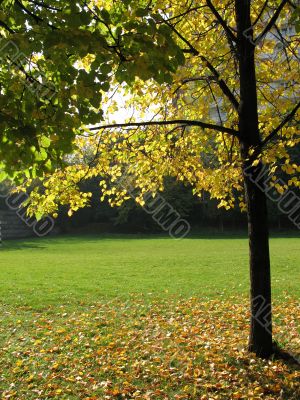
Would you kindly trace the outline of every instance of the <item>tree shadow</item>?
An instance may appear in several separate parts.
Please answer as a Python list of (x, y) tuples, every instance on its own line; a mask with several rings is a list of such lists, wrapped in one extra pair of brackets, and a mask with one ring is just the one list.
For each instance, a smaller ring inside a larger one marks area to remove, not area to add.
[(296, 369), (300, 369), (300, 353), (291, 352), (286, 350), (285, 349), (280, 347), (276, 342), (273, 343), (274, 351), (273, 358), (274, 360), (278, 360), (284, 363), (290, 367), (296, 367)]
[(17, 240), (19, 241), (15, 241), (3, 242), (0, 246), (0, 252), (6, 252), (18, 250), (31, 249), (44, 249), (48, 246), (43, 245), (41, 241), (36, 243), (29, 242), (27, 243), (23, 241), (21, 241)]

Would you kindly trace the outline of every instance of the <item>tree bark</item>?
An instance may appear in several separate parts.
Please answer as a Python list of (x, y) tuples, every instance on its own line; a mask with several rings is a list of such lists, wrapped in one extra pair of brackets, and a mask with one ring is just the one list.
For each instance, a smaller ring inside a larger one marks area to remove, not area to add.
[(253, 32), (251, 26), (250, 8), (251, 0), (235, 0), (237, 35), (237, 42), (240, 82), (239, 128), (241, 153), (243, 161), (245, 193), (247, 205), (250, 260), (251, 304), (251, 324), (249, 342), (249, 350), (261, 357), (269, 357), (272, 353), (272, 325), (271, 302), (271, 290), (269, 244), (267, 205), (265, 192), (258, 186), (256, 181), (263, 168), (261, 163), (253, 168), (249, 159), (249, 148), (259, 148), (261, 144), (259, 129), (257, 95), (255, 63), (255, 45), (253, 41)]
[(271, 279), (270, 268), (269, 245), (269, 239), (267, 209), (266, 195), (258, 186), (256, 180), (263, 167), (261, 163), (258, 167), (249, 174), (249, 165), (247, 170), (247, 174), (244, 174), (245, 189), (248, 215), (248, 228), (250, 261), (250, 278), (251, 318), (249, 342), (249, 350), (261, 357), (268, 357), (273, 353), (272, 338), (272, 319), (271, 296)]

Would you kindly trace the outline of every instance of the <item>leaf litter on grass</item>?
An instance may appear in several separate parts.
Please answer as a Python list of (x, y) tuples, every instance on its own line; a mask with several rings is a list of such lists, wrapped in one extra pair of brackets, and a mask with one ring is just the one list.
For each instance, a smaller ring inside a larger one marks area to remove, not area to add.
[[(195, 297), (188, 299), (160, 299), (147, 301), (141, 296), (134, 296), (124, 303), (117, 299), (110, 302), (90, 305), (82, 305), (75, 310), (67, 306), (53, 307), (43, 312), (15, 308), (5, 317), (3, 308), (0, 332), (3, 339), (0, 352), (1, 367), (0, 380), (1, 399), (82, 399), (86, 400), (107, 399), (173, 400), (190, 399), (300, 399), (300, 372), (297, 366), (278, 360), (261, 360), (246, 351), (249, 317), (247, 299), (234, 297), (216, 300), (205, 300)], [(294, 299), (288, 297), (274, 307), (274, 337), (285, 349), (296, 354), (300, 350), (299, 326), (300, 304)]]

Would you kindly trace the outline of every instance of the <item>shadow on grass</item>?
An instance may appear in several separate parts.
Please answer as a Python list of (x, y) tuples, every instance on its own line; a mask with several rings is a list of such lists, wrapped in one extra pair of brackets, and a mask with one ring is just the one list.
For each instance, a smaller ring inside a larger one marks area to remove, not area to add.
[(13, 251), (17, 250), (32, 249), (46, 249), (47, 247), (40, 239), (37, 243), (32, 242), (28, 242), (24, 240), (11, 240), (3, 242), (0, 246), (0, 252)]
[(296, 366), (297, 367), (295, 368), (300, 370), (300, 353), (292, 353), (279, 346), (275, 341), (273, 345), (274, 347), (274, 352), (273, 357), (275, 360), (279, 360), (283, 361), (286, 365), (292, 366)]
[[(49, 236), (44, 238), (35, 237), (31, 238), (21, 239), (3, 241), (0, 247), (0, 251), (18, 250), (25, 249), (45, 249), (49, 244), (53, 245), (62, 245), (66, 243), (87, 242), (109, 241), (122, 240), (168, 240), (172, 239), (169, 235), (162, 233), (157, 233), (147, 234), (143, 233), (129, 234), (102, 233), (96, 234), (81, 233), (83, 234), (61, 234), (53, 236)], [(182, 240), (209, 240), (216, 239), (220, 240), (243, 239), (248, 240), (247, 232), (243, 231), (228, 231), (224, 232), (212, 231), (202, 231), (200, 232), (192, 233)], [(270, 233), (270, 238), (300, 238), (300, 231), (282, 232), (275, 231)]]

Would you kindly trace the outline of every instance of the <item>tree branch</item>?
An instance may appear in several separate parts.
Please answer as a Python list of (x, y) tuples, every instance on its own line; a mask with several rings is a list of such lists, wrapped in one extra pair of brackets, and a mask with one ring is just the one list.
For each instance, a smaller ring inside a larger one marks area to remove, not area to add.
[(199, 6), (197, 7), (189, 8), (188, 10), (182, 13), (169, 18), (168, 19), (167, 21), (169, 22), (185, 16), (191, 12), (196, 11), (204, 7), (205, 6)]
[(252, 26), (253, 27), (257, 24), (265, 10), (268, 4), (268, 0), (266, 0), (257, 17), (253, 23)]
[(185, 78), (181, 80), (182, 84), (189, 83), (189, 82), (202, 81), (211, 81), (215, 79), (215, 77), (213, 76), (198, 76), (200, 77), (186, 78)]
[(1, 26), (5, 29), (10, 33), (13, 34), (15, 33), (14, 30), (13, 30), (4, 22), (0, 20), (0, 26)]
[[(15, 1), (19, 8), (20, 8), (28, 15), (32, 18), (34, 19), (34, 20), (37, 24), (45, 22), (44, 21), (44, 19), (30, 11), (30, 10), (23, 5), (22, 0), (15, 0)], [(52, 29), (55, 30), (59, 29), (55, 26), (50, 24), (51, 23), (46, 22), (46, 25)]]
[(211, 71), (225, 96), (228, 98), (234, 107), (236, 111), (238, 111), (239, 105), (239, 103), (223, 79), (220, 79), (220, 75), (219, 73), (213, 66), (204, 56), (200, 56), (201, 60), (206, 64), (207, 68)]
[(300, 100), (297, 105), (294, 108), (283, 120), (262, 142), (261, 145), (262, 148), (265, 145), (276, 136), (279, 131), (290, 121), (293, 119), (297, 112), (300, 107)]
[(288, 0), (288, 3), (294, 10), (297, 9), (297, 5), (295, 4), (290, 0)]
[(254, 44), (255, 43), (265, 36), (272, 28), (276, 22), (283, 8), (288, 2), (288, 0), (283, 0), (275, 12), (273, 16), (268, 23), (264, 29), (261, 34), (259, 34), (257, 38), (254, 40)]
[(53, 11), (63, 11), (61, 10), (63, 9), (59, 8), (52, 6), (46, 4), (40, 1), (33, 0), (29, 0), (29, 2), (34, 4), (40, 7)]
[(212, 3), (211, 0), (207, 0), (206, 2), (208, 6), (217, 20), (223, 28), (228, 36), (232, 42), (236, 43), (237, 42), (237, 38), (236, 37), (233, 33), (229, 27), (226, 23), (226, 22), (219, 13)]
[(213, 74), (219, 86), (224, 94), (230, 101), (237, 111), (239, 107), (239, 103), (223, 79), (220, 79), (220, 75), (216, 69), (213, 66), (205, 57), (200, 55), (199, 51), (171, 24), (166, 21), (165, 22), (182, 41), (188, 46), (191, 53), (196, 56), (200, 56), (201, 60), (205, 63), (208, 68)]
[(16, 0), (16, 4), (27, 14), (32, 17), (35, 21), (37, 23), (43, 22), (43, 19), (33, 13), (23, 5), (22, 1)]
[(196, 56), (200, 55), (199, 54), (199, 51), (181, 34), (173, 25), (166, 20), (164, 20), (164, 23), (171, 28), (176, 35), (187, 45), (190, 51), (190, 53)]
[(158, 126), (175, 125), (192, 126), (196, 126), (200, 127), (204, 129), (210, 129), (229, 134), (233, 136), (238, 137), (239, 136), (239, 132), (231, 128), (225, 127), (196, 120), (185, 120), (177, 119), (179, 120), (161, 121), (151, 121), (139, 122), (119, 123), (104, 125), (95, 126), (88, 129), (91, 131), (107, 129), (122, 128), (138, 127), (149, 126)]

